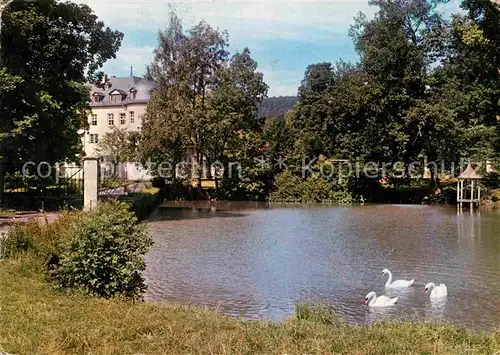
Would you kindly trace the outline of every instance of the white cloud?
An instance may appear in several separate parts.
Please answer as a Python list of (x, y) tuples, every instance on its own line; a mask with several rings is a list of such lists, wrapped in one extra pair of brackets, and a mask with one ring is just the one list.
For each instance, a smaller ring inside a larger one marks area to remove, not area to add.
[(134, 75), (139, 76), (143, 75), (145, 73), (146, 65), (152, 61), (154, 48), (150, 46), (138, 47), (124, 46), (118, 51), (116, 60), (111, 60), (105, 63), (103, 70), (110, 75), (120, 75), (120, 73), (125, 73), (128, 75), (130, 72), (130, 67), (132, 66)]
[[(136, 34), (138, 29), (142, 34), (147, 33), (150, 38), (160, 28), (165, 28), (168, 24), (170, 10), (174, 9), (181, 19), (184, 27), (188, 28), (202, 20), (219, 29), (229, 31), (230, 51), (241, 50), (248, 45), (253, 52), (259, 47), (263, 40), (285, 40), (319, 44), (345, 41), (349, 27), (359, 10), (370, 16), (375, 10), (368, 6), (367, 0), (308, 1), (278, 0), (273, 2), (265, 1), (179, 1), (157, 0), (152, 1), (142, 0), (72, 0), (78, 3), (87, 3), (106, 25), (125, 33), (125, 39), (117, 55), (117, 59), (107, 62), (104, 68), (107, 72), (117, 75), (121, 73), (129, 73), (130, 66), (134, 66), (134, 74), (139, 75), (143, 74), (145, 66), (152, 60), (152, 47), (142, 47), (132, 41), (128, 34)], [(284, 71), (279, 64), (273, 65), (271, 60), (279, 58), (279, 53), (269, 52), (269, 60), (261, 58), (259, 63), (271, 69), (266, 72), (265, 79), (270, 86), (270, 95), (294, 95), (304, 71)], [(333, 60), (336, 58), (325, 58), (325, 60)]]
[[(146, 34), (149, 39), (156, 35), (158, 29), (168, 26), (169, 13), (172, 8), (176, 11), (186, 29), (203, 20), (212, 26), (229, 32), (230, 51), (241, 50), (248, 45), (253, 52), (258, 48), (262, 51), (265, 47), (266, 40), (284, 40), (318, 44), (339, 43), (348, 41), (347, 32), (359, 10), (372, 18), (376, 9), (368, 5), (368, 0), (331, 0), (327, 1), (313, 0), (285, 0), (265, 1), (261, 0), (231, 1), (218, 0), (212, 1), (124, 0), (71, 0), (75, 2), (88, 4), (106, 25), (125, 33), (125, 39), (117, 55), (117, 59), (107, 62), (104, 68), (108, 73), (115, 75), (129, 74), (130, 66), (134, 66), (134, 75), (143, 75), (146, 66), (153, 58), (153, 48), (148, 40), (148, 47), (139, 43), (136, 33)], [(259, 58), (259, 64), (264, 67), (265, 80), (270, 86), (270, 95), (291, 95), (295, 94), (306, 66), (312, 63), (300, 63), (305, 66), (300, 70), (288, 71), (279, 64), (281, 55), (270, 48), (268, 58)], [(441, 5), (440, 11), (456, 11), (460, 0), (452, 0), (447, 5)], [(338, 58), (324, 58), (325, 61), (334, 61)], [(338, 55), (345, 56), (345, 52)]]
[(159, 28), (164, 28), (167, 24), (170, 9), (175, 9), (187, 28), (204, 19), (212, 26), (228, 30), (231, 38), (243, 35), (247, 38), (277, 38), (304, 37), (300, 29), (309, 28), (344, 34), (358, 12), (362, 11), (370, 15), (375, 11), (366, 1), (355, 0), (347, 1), (288, 1), (282, 0), (271, 2), (247, 1), (233, 2), (217, 0), (208, 2), (176, 1), (158, 0), (154, 1), (140, 0), (124, 0), (118, 1), (96, 0), (76, 0), (76, 2), (88, 4), (103, 21), (111, 27), (122, 30), (131, 29), (144, 29), (155, 30)]

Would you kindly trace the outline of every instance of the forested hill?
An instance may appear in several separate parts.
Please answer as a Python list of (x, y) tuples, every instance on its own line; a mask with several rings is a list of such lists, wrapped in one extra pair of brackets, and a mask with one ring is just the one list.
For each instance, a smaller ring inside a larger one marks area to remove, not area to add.
[(281, 96), (279, 97), (271, 97), (263, 100), (258, 109), (259, 115), (260, 118), (269, 117), (282, 116), (290, 109), (294, 106), (297, 101), (297, 96)]

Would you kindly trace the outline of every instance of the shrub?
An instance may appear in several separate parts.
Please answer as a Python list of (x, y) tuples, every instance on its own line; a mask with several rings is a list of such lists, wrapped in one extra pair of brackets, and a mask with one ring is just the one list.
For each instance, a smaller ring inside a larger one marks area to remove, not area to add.
[(130, 298), (139, 298), (145, 290), (144, 280), (139, 272), (145, 269), (144, 255), (152, 244), (152, 240), (146, 231), (145, 226), (137, 223), (138, 219), (130, 210), (126, 203), (115, 201), (101, 204), (91, 211), (81, 213), (68, 230), (69, 238), (65, 244), (61, 246), (58, 255), (58, 265), (50, 272), (53, 279), (60, 287), (79, 289), (90, 294), (107, 298), (115, 296), (124, 296)]
[(271, 193), (270, 198), (271, 201), (287, 202), (300, 202), (302, 193), (302, 180), (298, 177), (294, 175), (291, 171), (287, 170), (281, 174), (277, 176), (274, 186), (274, 191)]
[(160, 202), (162, 198), (160, 193), (160, 189), (152, 187), (153, 188), (143, 188), (140, 192), (136, 192), (130, 193), (126, 196), (120, 199), (123, 201), (128, 203), (131, 211), (135, 213), (136, 217), (140, 220), (147, 218), (148, 216), (153, 210)]
[(316, 174), (304, 180), (294, 175), (291, 171), (286, 171), (277, 177), (275, 184), (275, 188), (270, 197), (270, 201), (285, 202), (321, 202), (344, 203), (352, 203), (352, 195), (347, 191), (347, 186), (341, 186), (334, 181), (328, 180)]
[(488, 173), (484, 173), (483, 178), (481, 182), (485, 187), (493, 189), (500, 188), (500, 174), (496, 172), (490, 172)]

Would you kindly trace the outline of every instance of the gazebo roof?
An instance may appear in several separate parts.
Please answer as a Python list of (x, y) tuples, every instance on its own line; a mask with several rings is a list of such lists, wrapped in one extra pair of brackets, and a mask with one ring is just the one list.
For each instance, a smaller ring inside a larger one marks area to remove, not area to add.
[(483, 176), (479, 175), (471, 165), (470, 162), (467, 167), (461, 174), (458, 178), (461, 179), (481, 179), (482, 177)]

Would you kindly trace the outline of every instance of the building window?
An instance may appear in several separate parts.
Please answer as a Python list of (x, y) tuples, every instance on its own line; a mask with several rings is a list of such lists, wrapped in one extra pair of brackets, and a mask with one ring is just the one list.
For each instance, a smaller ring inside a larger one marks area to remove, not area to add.
[(126, 123), (126, 114), (124, 113), (120, 113), (120, 123), (121, 125), (125, 125)]
[(136, 96), (136, 92), (135, 91), (131, 91), (130, 94), (130, 99), (133, 100), (134, 100)]
[(100, 102), (100, 98), (99, 95), (94, 95), (93, 99), (94, 97), (94, 102), (96, 103)]
[(92, 114), (91, 117), (91, 125), (96, 126), (97, 124), (97, 116), (96, 114)]
[(99, 143), (98, 136), (98, 134), (90, 134), (90, 143), (96, 144)]
[(134, 111), (130, 111), (129, 114), (130, 122), (132, 125), (135, 121), (135, 115)]
[(110, 126), (114, 126), (114, 114), (112, 113), (108, 113), (107, 118), (108, 116), (108, 125)]
[(121, 95), (117, 94), (112, 94), (114, 95), (110, 95), (110, 98), (111, 102), (119, 102), (123, 101), (121, 99)]

